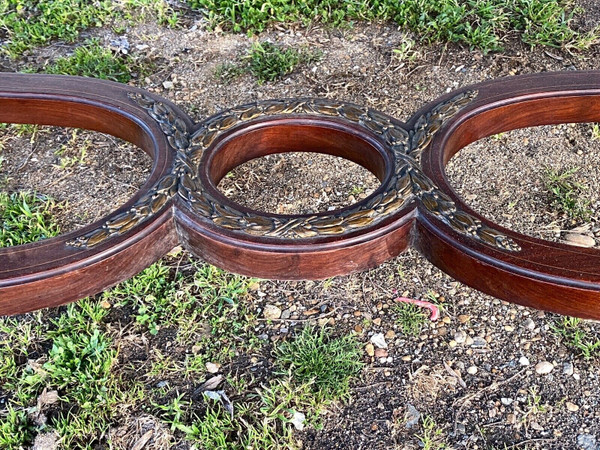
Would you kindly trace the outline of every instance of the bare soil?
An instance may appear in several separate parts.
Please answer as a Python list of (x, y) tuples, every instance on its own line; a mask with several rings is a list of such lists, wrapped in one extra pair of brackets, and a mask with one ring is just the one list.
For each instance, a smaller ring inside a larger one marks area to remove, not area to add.
[[(260, 294), (254, 293), (257, 314), (269, 303), (289, 312), (289, 319), (258, 323), (256, 331), (274, 341), (288, 337), (296, 328), (325, 317), (338, 335), (355, 332), (366, 345), (374, 332), (387, 334), (388, 356), (382, 359), (363, 355), (367, 366), (353, 386), (351, 401), (329, 410), (322, 430), (297, 432), (304, 449), (416, 449), (423, 438), (422, 426), (406, 427), (409, 405), (434, 419), (441, 434), (434, 439), (450, 448), (519, 448), (554, 449), (575, 448), (579, 436), (590, 435), (600, 438), (600, 388), (598, 359), (583, 360), (550, 331), (556, 316), (497, 300), (460, 284), (430, 264), (413, 249), (373, 270), (324, 281), (283, 282), (260, 281)], [(530, 49), (515, 41), (499, 54), (487, 54), (453, 45), (417, 46), (414, 61), (398, 61), (392, 54), (408, 36), (389, 24), (360, 24), (348, 29), (329, 29), (320, 26), (262, 33), (258, 38), (286, 45), (315, 47), (323, 51), (322, 61), (299, 68), (281, 81), (259, 85), (249, 74), (224, 83), (214, 75), (218, 65), (239, 59), (251, 47), (252, 38), (206, 31), (201, 22), (187, 29), (170, 30), (147, 24), (128, 29), (126, 35), (134, 52), (165, 62), (157, 72), (134, 83), (174, 101), (198, 120), (223, 109), (258, 99), (313, 96), (348, 100), (406, 119), (422, 105), (451, 90), (487, 79), (544, 71), (600, 69), (599, 46), (584, 54), (570, 54), (560, 50)], [(472, 144), (457, 155), (448, 165), (448, 175), (457, 191), (475, 209), (505, 227), (546, 239), (561, 239), (562, 231), (577, 226), (552, 209), (543, 185), (544, 168), (580, 168), (577, 177), (587, 187), (592, 213), (591, 228), (595, 230), (600, 201), (600, 143), (591, 139), (591, 124), (566, 125), (512, 131)], [(92, 132), (84, 133), (90, 143), (84, 163), (62, 169), (55, 153), (58, 144), (68, 143), (70, 132), (56, 128), (40, 132), (34, 147), (24, 137), (5, 138), (0, 180), (6, 190), (35, 190), (67, 203), (62, 227), (67, 231), (94, 220), (120, 205), (143, 183), (152, 161), (140, 150)], [(377, 187), (378, 181), (363, 169), (330, 156), (295, 154), (253, 161), (233, 171), (219, 187), (235, 200), (262, 210), (283, 213), (322, 211), (348, 204)], [(428, 323), (418, 337), (403, 336), (396, 321), (394, 299), (399, 294), (416, 298), (437, 298), (444, 308), (440, 321)], [(115, 439), (121, 435), (124, 448), (151, 427), (160, 427), (151, 416), (125, 417), (110, 433)], [(585, 26), (599, 24), (600, 12), (594, 2), (589, 2)], [(539, 376), (533, 368), (540, 361), (552, 362), (553, 371)], [(12, 71), (37, 58), (35, 52), (23, 61), (2, 63)], [(151, 441), (146, 448), (169, 448), (169, 441)], [(109, 29), (94, 32), (107, 42), (115, 37)], [(600, 326), (591, 322), (585, 326), (599, 334)], [(164, 81), (172, 82), (172, 88), (164, 89)], [(232, 370), (240, 360), (222, 370)], [(162, 342), (173, 340), (166, 334)]]

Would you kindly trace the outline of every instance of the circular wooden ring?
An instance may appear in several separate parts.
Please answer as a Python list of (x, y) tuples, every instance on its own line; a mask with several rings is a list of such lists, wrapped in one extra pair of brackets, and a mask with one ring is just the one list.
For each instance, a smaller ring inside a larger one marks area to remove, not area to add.
[[(600, 72), (565, 72), (522, 76), (498, 80), (469, 87), (464, 90), (478, 92), (477, 97), (442, 128), (422, 156), (422, 169), (439, 191), (446, 193), (456, 205), (456, 210), (468, 218), (457, 226), (449, 216), (440, 216), (421, 203), (419, 207), (416, 244), (422, 253), (436, 265), (455, 278), (486, 293), (511, 302), (585, 318), (600, 319), (600, 251), (592, 248), (581, 248), (537, 239), (500, 227), (468, 207), (453, 190), (444, 172), (444, 166), (453, 155), (468, 144), (484, 137), (518, 128), (573, 122), (600, 122)], [(512, 244), (512, 248), (502, 248), (494, 243), (498, 233)], [(480, 232), (489, 228), (495, 232), (488, 234)]]
[[(139, 101), (150, 97), (142, 91), (122, 84), (86, 78), (40, 75), (0, 74), (0, 122), (25, 123), (77, 127), (107, 133), (131, 142), (146, 151), (153, 159), (152, 171), (143, 187), (124, 205), (104, 218), (80, 230), (30, 244), (0, 249), (0, 315), (19, 313), (62, 304), (96, 293), (136, 274), (174, 247), (178, 243), (169, 200), (156, 186), (170, 172), (175, 152), (169, 147), (168, 138), (158, 122), (148, 115), (148, 111)], [(189, 127), (189, 120), (172, 105), (160, 100), (162, 105), (172, 110)]]
[[(414, 217), (414, 204), (408, 163), (398, 156), (409, 134), (402, 123), (384, 114), (352, 104), (315, 99), (269, 100), (243, 105), (223, 112), (200, 123), (191, 137), (188, 151), (191, 169), (177, 203), (176, 218), (180, 235), (185, 246), (211, 263), (238, 273), (274, 279), (316, 279), (371, 268), (398, 254), (407, 247)], [(319, 152), (346, 158), (368, 169), (382, 181), (380, 187), (369, 197), (346, 208), (310, 215), (276, 215), (245, 208), (224, 196), (215, 186), (230, 170), (249, 160), (271, 154), (287, 152)]]

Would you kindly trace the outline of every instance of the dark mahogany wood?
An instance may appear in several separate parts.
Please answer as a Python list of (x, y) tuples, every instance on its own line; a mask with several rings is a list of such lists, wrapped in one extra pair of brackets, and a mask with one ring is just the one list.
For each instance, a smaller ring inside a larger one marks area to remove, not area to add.
[[(134, 275), (168, 252), (177, 242), (171, 209), (166, 208), (151, 220), (133, 229), (126, 235), (117, 237), (92, 249), (72, 248), (65, 243), (82, 233), (96, 227), (103, 219), (80, 230), (31, 244), (0, 249), (0, 314), (14, 314), (67, 303), (99, 292)], [(138, 89), (123, 85), (85, 78), (53, 76), (35, 76), (16, 74), (0, 74), (0, 122), (25, 123), (79, 127), (111, 134), (138, 145), (153, 158), (153, 167), (146, 183), (134, 197), (109, 217), (127, 209), (149, 189), (171, 166), (173, 155), (159, 126), (144, 111), (129, 100), (127, 94)]]
[[(104, 81), (72, 77), (0, 74), (0, 121), (80, 127), (112, 134), (143, 148), (154, 160), (152, 172), (141, 190), (121, 208), (83, 229), (29, 245), (0, 249), (0, 314), (14, 314), (62, 304), (99, 292), (135, 274), (180, 243), (195, 254), (220, 267), (243, 274), (276, 279), (318, 279), (372, 268), (401, 253), (412, 243), (437, 266), (459, 280), (482, 291), (511, 302), (580, 317), (600, 319), (600, 251), (547, 242), (504, 229), (471, 210), (450, 186), (443, 168), (451, 157), (470, 143), (487, 136), (517, 128), (559, 123), (600, 121), (600, 72), (570, 72), (530, 75), (487, 82), (457, 90), (422, 108), (406, 123), (357, 105), (318, 99), (273, 100), (235, 107), (195, 124), (172, 103), (132, 87)], [(216, 188), (220, 179), (237, 166), (249, 160), (270, 154), (301, 151), (326, 153), (352, 160), (376, 174), (382, 185), (366, 199), (343, 209), (311, 215), (285, 216), (256, 211), (234, 203)]]
[(455, 153), (473, 141), (512, 129), (551, 124), (600, 121), (600, 72), (569, 72), (530, 75), (498, 80), (470, 87), (479, 91), (477, 99), (458, 114), (437, 135), (423, 156), (423, 171), (462, 208), (485, 223), (492, 225), (516, 241), (523, 249), (519, 252), (511, 253), (503, 252), (457, 234), (444, 224), (436, 221), (424, 210), (420, 211), (416, 244), (420, 251), (437, 266), (464, 283), (502, 299), (512, 302), (585, 318), (600, 319), (600, 250), (591, 248), (581, 248), (542, 240), (527, 236), (499, 227), (470, 209), (453, 190), (444, 172), (444, 166)]

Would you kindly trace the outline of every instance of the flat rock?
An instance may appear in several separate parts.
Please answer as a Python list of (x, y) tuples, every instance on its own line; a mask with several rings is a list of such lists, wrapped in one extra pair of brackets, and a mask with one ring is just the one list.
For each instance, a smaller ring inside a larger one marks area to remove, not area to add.
[(587, 247), (587, 248), (595, 246), (596, 242), (594, 238), (588, 235), (576, 233), (568, 233), (565, 235), (564, 242), (568, 244), (581, 247)]
[(546, 361), (542, 361), (538, 363), (537, 363), (535, 367), (536, 374), (537, 373), (542, 375), (546, 374), (549, 374), (554, 368), (554, 367), (551, 362)]
[(278, 307), (274, 305), (269, 305), (269, 304), (265, 306), (263, 313), (264, 318), (271, 320), (275, 320), (280, 319), (282, 314), (282, 310)]
[(370, 338), (370, 342), (376, 346), (378, 348), (387, 349), (388, 347), (387, 343), (383, 334), (384, 333), (376, 333)]

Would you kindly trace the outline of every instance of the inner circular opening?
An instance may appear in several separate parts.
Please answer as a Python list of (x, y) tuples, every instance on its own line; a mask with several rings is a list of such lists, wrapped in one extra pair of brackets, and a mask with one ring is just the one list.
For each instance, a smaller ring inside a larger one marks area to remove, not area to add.
[(212, 157), (206, 165), (209, 178), (226, 197), (247, 208), (277, 214), (309, 214), (338, 209), (352, 204), (365, 198), (378, 188), (391, 166), (378, 142), (362, 131), (337, 124), (315, 124), (308, 120), (292, 122), (288, 120), (265, 123), (233, 133), (218, 144)]
[(0, 124), (0, 192), (7, 194), (32, 193), (28, 201), (39, 207), (46, 198), (50, 200), (49, 221), (58, 225), (61, 234), (78, 229), (101, 218), (128, 201), (146, 181), (152, 169), (152, 158), (137, 146), (108, 134), (75, 128), (22, 124)]
[[(600, 145), (599, 112), (600, 96), (582, 94), (557, 97), (551, 96), (518, 101), (482, 111), (459, 124), (447, 138), (443, 150), (442, 163), (448, 163), (445, 170), (451, 186), (469, 206), (485, 217), (516, 232), (550, 241), (585, 247), (595, 247), (600, 241), (600, 202), (599, 191)], [(460, 154), (449, 161), (460, 150)]]
[(446, 167), (446, 172), (451, 185), (469, 206), (483, 216), (502, 226), (523, 234), (550, 241), (571, 244), (578, 243), (593, 246), (600, 242), (596, 238), (600, 236), (600, 127), (594, 123), (571, 123), (533, 127), (509, 131), (479, 140), (465, 147), (452, 158)]
[(339, 209), (365, 199), (379, 186), (380, 182), (373, 174), (361, 166), (346, 159), (325, 154), (296, 152), (270, 155), (247, 162), (237, 167), (226, 175), (218, 185), (219, 190), (230, 199), (243, 206), (254, 210), (279, 214), (309, 214)]

